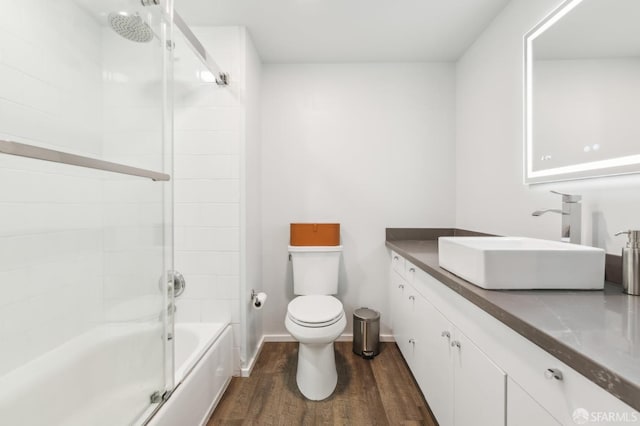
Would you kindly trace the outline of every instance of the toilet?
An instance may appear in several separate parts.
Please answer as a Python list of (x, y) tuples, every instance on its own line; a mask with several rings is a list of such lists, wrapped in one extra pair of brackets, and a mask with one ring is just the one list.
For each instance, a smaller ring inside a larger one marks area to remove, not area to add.
[(347, 322), (342, 303), (333, 295), (337, 294), (339, 265), (342, 246), (289, 246), (289, 252), (293, 267), (293, 284), (294, 292), (297, 296), (288, 305), (285, 325), (288, 331), (299, 343), (298, 362), (296, 378), (299, 390), (308, 400), (324, 400), (332, 394), (337, 384), (337, 374), (333, 342), (343, 333)]

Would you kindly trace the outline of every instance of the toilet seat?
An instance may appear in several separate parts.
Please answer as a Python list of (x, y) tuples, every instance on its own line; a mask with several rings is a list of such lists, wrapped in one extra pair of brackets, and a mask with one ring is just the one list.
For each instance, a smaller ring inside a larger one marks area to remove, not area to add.
[(344, 315), (343, 305), (337, 298), (327, 295), (309, 295), (307, 296), (298, 296), (289, 303), (287, 313), (288, 318), (293, 322), (301, 326), (306, 327), (316, 328), (329, 326), (341, 320)]

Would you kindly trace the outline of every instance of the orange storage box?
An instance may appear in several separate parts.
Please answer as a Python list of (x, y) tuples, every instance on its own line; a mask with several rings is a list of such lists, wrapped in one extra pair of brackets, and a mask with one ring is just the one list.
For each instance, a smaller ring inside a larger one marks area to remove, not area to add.
[(336, 223), (290, 223), (290, 245), (295, 246), (336, 246), (340, 245), (340, 224)]

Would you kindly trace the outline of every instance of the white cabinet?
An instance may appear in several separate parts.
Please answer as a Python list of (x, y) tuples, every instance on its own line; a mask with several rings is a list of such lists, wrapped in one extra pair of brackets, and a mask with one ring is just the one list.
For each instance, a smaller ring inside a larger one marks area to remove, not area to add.
[(408, 286), (406, 282), (396, 271), (392, 271), (391, 274), (390, 300), (391, 304), (391, 326), (394, 331), (394, 337), (401, 351), (406, 358), (407, 343), (408, 335), (409, 318), (406, 309), (408, 304), (405, 290)]
[(508, 377), (507, 390), (507, 402), (508, 406), (507, 413), (507, 424), (510, 426), (560, 426), (561, 424), (547, 411), (527, 393), (514, 381)]
[(398, 301), (397, 310), (398, 311), (396, 328), (394, 333), (394, 337), (402, 354), (410, 367), (413, 367), (413, 341), (414, 327), (412, 326), (413, 316), (413, 304), (410, 298), (415, 298), (411, 291), (412, 289), (407, 283), (401, 288), (399, 289), (400, 297)]
[[(411, 271), (411, 264), (407, 262), (407, 280), (400, 284), (393, 282), (391, 289), (392, 317), (394, 337), (439, 424), (444, 426), (453, 425), (463, 426), (472, 424), (498, 426), (505, 423), (505, 374), (488, 358), (459, 330), (416, 290), (410, 282), (414, 280), (415, 271)], [(392, 281), (401, 279), (392, 272)]]
[(420, 296), (416, 308), (417, 324), (422, 328), (416, 346), (415, 357), (417, 361), (414, 375), (433, 413), (441, 425), (453, 425), (454, 403), (454, 383), (451, 338), (454, 333), (454, 326), (428, 302)]
[[(576, 371), (420, 269), (412, 271), (413, 265), (399, 256), (395, 264), (401, 266), (402, 277), (392, 271), (391, 289), (392, 329), (397, 343), (438, 422), (443, 426), (464, 426), (469, 425), (490, 426), (503, 425), (514, 426), (574, 424), (573, 417), (578, 410), (588, 411), (591, 416), (613, 413), (624, 420), (613, 424), (640, 424), (640, 415), (630, 407)], [(563, 374), (559, 379), (547, 374), (550, 368)]]
[(490, 360), (487, 356), (460, 331), (456, 330), (452, 344), (454, 349), (453, 353), (454, 367), (454, 425), (460, 426), (467, 425), (505, 425), (506, 374)]

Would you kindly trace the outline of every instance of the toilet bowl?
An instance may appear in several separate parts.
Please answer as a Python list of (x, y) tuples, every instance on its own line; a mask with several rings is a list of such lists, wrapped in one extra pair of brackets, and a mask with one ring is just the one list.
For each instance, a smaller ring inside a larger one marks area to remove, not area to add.
[(335, 389), (337, 382), (337, 374), (333, 343), (343, 332), (347, 323), (342, 304), (337, 298), (329, 295), (308, 295), (306, 296), (298, 296), (289, 303), (285, 320), (285, 325), (290, 334), (299, 342), (298, 362), (296, 379), (299, 390), (308, 400), (323, 400), (330, 396)]

